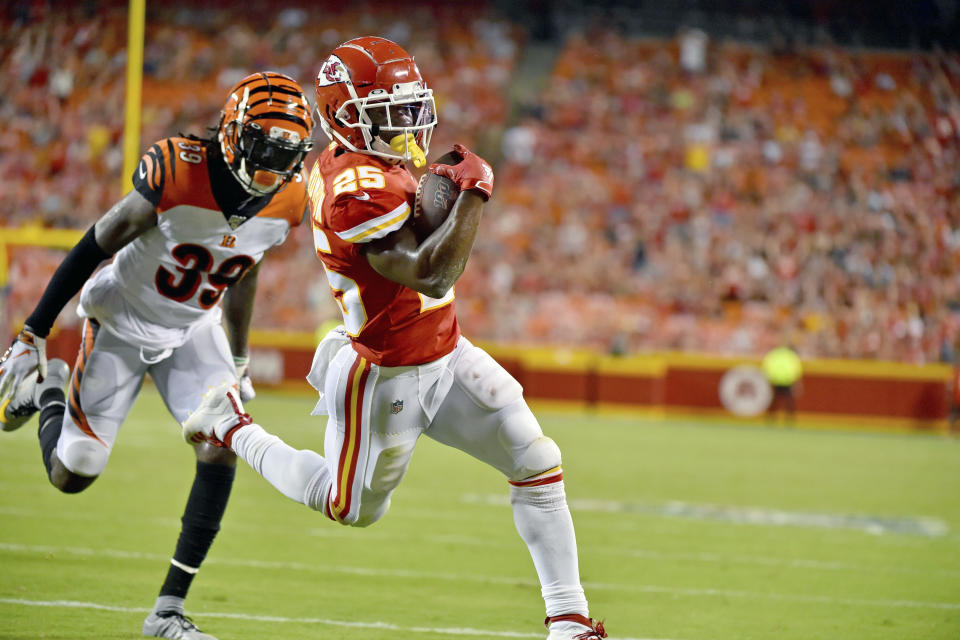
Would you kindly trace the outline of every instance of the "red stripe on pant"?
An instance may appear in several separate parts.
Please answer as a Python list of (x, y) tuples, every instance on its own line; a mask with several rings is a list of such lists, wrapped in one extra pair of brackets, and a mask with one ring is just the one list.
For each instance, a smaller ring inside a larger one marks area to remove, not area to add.
[(349, 370), (344, 402), (345, 406), (344, 418), (345, 424), (344, 441), (341, 448), (338, 466), (337, 489), (337, 499), (331, 503), (332, 516), (341, 523), (351, 509), (353, 500), (353, 490), (362, 440), (363, 416), (363, 404), (366, 384), (372, 365), (364, 358), (359, 356)]
[(516, 481), (508, 481), (511, 485), (519, 487), (525, 487), (542, 486), (562, 481), (563, 477), (561, 472), (557, 472), (556, 474), (544, 477), (533, 478), (528, 480)]

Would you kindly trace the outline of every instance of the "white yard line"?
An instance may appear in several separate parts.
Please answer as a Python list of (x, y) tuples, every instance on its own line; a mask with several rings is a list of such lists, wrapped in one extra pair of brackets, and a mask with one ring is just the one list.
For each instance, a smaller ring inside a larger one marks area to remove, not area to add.
[[(580, 555), (592, 553), (625, 557), (688, 561), (715, 564), (765, 566), (825, 571), (864, 572), (883, 574), (901, 574), (955, 577), (960, 577), (960, 570), (940, 567), (916, 567), (889, 565), (869, 565), (812, 559), (739, 554), (731, 555), (707, 552), (670, 551), (614, 546), (600, 546), (580, 545)], [(439, 544), (466, 545), (487, 548), (516, 548), (519, 542), (495, 542), (486, 537), (457, 534), (417, 535), (418, 540)], [(34, 510), (16, 507), (0, 507), (0, 515), (36, 518), (54, 518), (70, 520), (100, 520), (99, 516), (78, 512)], [(348, 538), (356, 536), (356, 532), (348, 528), (331, 526), (304, 529), (304, 535), (322, 538)], [(362, 535), (367, 539), (397, 540), (396, 534), (376, 531), (365, 530)], [(887, 544), (898, 540), (903, 542), (926, 541), (924, 537), (902, 537), (886, 536), (881, 539)], [(180, 521), (173, 518), (151, 518), (149, 522), (165, 524), (174, 529), (180, 528)], [(255, 531), (263, 529), (259, 525), (243, 523), (232, 523), (230, 529)], [(423, 515), (436, 515), (424, 510)], [(142, 556), (146, 559), (159, 559), (155, 557)]]
[[(782, 526), (854, 530), (877, 535), (902, 535), (926, 537), (944, 537), (950, 532), (948, 525), (941, 519), (927, 516), (888, 516), (863, 514), (826, 513), (802, 511), (790, 511), (763, 507), (692, 503), (679, 501), (655, 503), (628, 502), (613, 500), (585, 499), (568, 499), (572, 511), (631, 514), (721, 522), (744, 525)], [(510, 496), (499, 494), (467, 494), (461, 495), (461, 500), (468, 503), (495, 506), (510, 506)]]
[[(309, 617), (305, 618), (223, 612), (213, 612), (199, 611), (195, 614), (207, 618), (222, 618), (261, 622), (280, 623), (315, 624), (344, 628), (356, 628), (375, 629), (420, 634), (438, 634), (446, 636), (495, 637), (502, 638), (543, 638), (545, 632), (536, 633), (489, 630), (464, 627), (447, 628), (441, 627), (409, 627), (381, 621), (361, 622)], [(35, 607), (91, 609), (119, 613), (134, 613), (141, 614), (148, 613), (151, 609), (144, 607), (125, 607), (86, 602), (63, 600), (42, 601), (10, 598), (0, 598), (0, 604)], [(671, 640), (664, 638), (630, 638), (618, 636), (621, 640)]]
[[(585, 581), (583, 585), (586, 589), (651, 593), (704, 597), (721, 597), (760, 600), (773, 600), (873, 607), (948, 610), (960, 610), (960, 603), (905, 600), (881, 600), (738, 590), (702, 588), (690, 588), (655, 585), (606, 583)], [(207, 565), (225, 565), (255, 568), (335, 573), (384, 577), (426, 579), (493, 584), (528, 585), (537, 586), (534, 582), (526, 578), (482, 575), (465, 573), (424, 572), (420, 571), (332, 565), (279, 561), (266, 561), (232, 558), (211, 558), (206, 561)], [(65, 547), (0, 543), (0, 551), (19, 553), (68, 554), (92, 557), (101, 556), (128, 559), (156, 561), (169, 561), (168, 556), (141, 552), (81, 547)]]
[[(584, 544), (578, 546), (581, 557), (591, 554), (635, 558), (731, 565), (763, 566), (837, 572), (864, 572), (868, 573), (960, 577), (960, 570), (938, 567), (914, 567), (890, 565), (868, 565), (806, 558), (685, 551), (671, 551), (614, 546), (603, 546)], [(488, 548), (517, 549), (519, 541), (503, 542), (493, 541), (486, 537), (457, 534), (426, 534), (417, 538), (423, 541), (435, 544), (458, 545)], [(352, 532), (343, 528), (321, 527), (306, 530), (307, 536), (337, 538), (350, 536)], [(380, 537), (396, 540), (396, 535), (384, 534)], [(364, 532), (365, 537), (370, 532)]]
[[(632, 549), (609, 551), (602, 549), (591, 549), (595, 553), (601, 553), (605, 555), (624, 555), (637, 558), (649, 558), (661, 560), (677, 560), (730, 565), (734, 564), (805, 569), (820, 571), (863, 572), (886, 574), (905, 574), (931, 576), (936, 575), (951, 577), (960, 577), (960, 570), (933, 567), (923, 568), (886, 565), (875, 566), (802, 558), (784, 558), (755, 555), (729, 555), (707, 552), (687, 552)], [(581, 554), (585, 550), (581, 546)]]

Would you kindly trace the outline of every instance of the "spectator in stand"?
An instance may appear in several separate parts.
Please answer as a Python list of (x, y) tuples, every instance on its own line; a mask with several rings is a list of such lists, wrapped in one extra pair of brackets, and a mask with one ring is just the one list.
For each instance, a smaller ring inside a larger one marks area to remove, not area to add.
[[(298, 78), (310, 78), (318, 55), (358, 28), (416, 43), (412, 52), (431, 75), (442, 120), (450, 124), (433, 143), (439, 149), (459, 140), (481, 152), (502, 137), (501, 189), (491, 205), (488, 225), (458, 286), (461, 319), (479, 339), (541, 341), (629, 352), (674, 349), (761, 355), (777, 344), (780, 325), (798, 324), (797, 349), (802, 355), (876, 358), (918, 363), (935, 361), (950, 320), (941, 310), (960, 301), (960, 179), (960, 55), (954, 52), (856, 53), (829, 45), (771, 49), (705, 40), (690, 31), (669, 42), (632, 39), (610, 29), (572, 35), (563, 43), (547, 87), (517, 126), (506, 128), (510, 82), (526, 36), (522, 27), (489, 14), (464, 25), (455, 7), (331, 12), (321, 24), (305, 21), (297, 9), (265, 12), (260, 4), (241, 15), (227, 9), (201, 9), (177, 1), (150, 11), (145, 60), (145, 93), (169, 91), (171, 78), (189, 78), (190, 95), (202, 96), (174, 109), (146, 109), (143, 138), (156, 139), (162, 131), (194, 129), (214, 116), (222, 92), (238, 75), (267, 64)], [(0, 182), (0, 226), (34, 225), (85, 227), (122, 192), (103, 176), (119, 175), (126, 3), (111, 0), (94, 12), (81, 5), (53, 11), (37, 3), (0, 19), (0, 76), (12, 90), (0, 95), (0, 170), (12, 178)], [(290, 238), (285, 264), (274, 265), (275, 294), (256, 309), (256, 326), (313, 331), (312, 315), (301, 313), (295, 287), (282, 277), (308, 258), (309, 234), (302, 230)], [(21, 320), (27, 311), (13, 304), (10, 312)]]
[[(374, 15), (361, 8), (333, 11), (320, 22), (306, 21), (302, 7), (278, 10), (273, 4), (253, 3), (242, 15), (225, 7), (199, 7), (176, 0), (148, 12), (144, 67), (143, 139), (158, 139), (170, 131), (199, 130), (216, 116), (224, 91), (255, 68), (270, 67), (298, 78), (312, 79), (317, 58), (359, 25), (373, 33), (405, 33), (403, 40), (419, 43), (412, 51), (433, 73), (429, 79), (449, 127), (434, 142), (436, 148), (449, 147), (455, 140), (476, 147), (478, 130), (495, 134), (507, 111), (506, 89), (524, 36), (521, 28), (476, 8), (476, 19), (464, 25), (457, 7), (381, 8)], [(125, 191), (119, 182), (110, 182), (109, 175), (120, 176), (124, 103), (126, 3), (120, 0), (102, 0), (97, 3), (54, 7), (38, 2), (0, 15), (0, 77), (11, 90), (0, 95), (0, 114), (9, 125), (0, 130), (0, 169), (13, 178), (0, 182), (0, 228), (33, 225), (80, 228), (88, 226)], [(277, 284), (255, 312), (254, 324), (280, 329), (314, 330), (313, 314), (303, 313), (301, 292), (282, 274), (296, 272), (298, 263), (311, 260), (309, 230), (292, 233), (283, 255), (288, 263), (264, 268), (263, 279)], [(31, 291), (28, 281), (12, 280), (14, 300)], [(21, 323), (29, 309), (15, 303), (10, 310), (14, 320)], [(42, 282), (53, 273), (49, 270), (35, 276)]]
[[(475, 252), (476, 263), (496, 264), (500, 247), (518, 238), (538, 238), (526, 251), (530, 272), (511, 279), (513, 296), (529, 297), (526, 305), (515, 307), (510, 327), (497, 327), (498, 338), (521, 339), (511, 327), (537, 327), (552, 341), (590, 344), (627, 350), (683, 348), (705, 351), (762, 354), (776, 344), (779, 325), (799, 323), (798, 347), (802, 353), (923, 362), (935, 360), (944, 329), (943, 306), (958, 299), (955, 273), (960, 186), (949, 163), (960, 153), (958, 56), (942, 54), (852, 54), (828, 46), (780, 55), (730, 44), (711, 45), (703, 72), (691, 74), (684, 68), (683, 41), (672, 47), (625, 38), (611, 31), (569, 38), (541, 104), (548, 136), (538, 136), (532, 164), (508, 160), (499, 203), (509, 218)], [(592, 297), (611, 296), (639, 321), (625, 334), (610, 327), (617, 305), (583, 305), (583, 282)], [(578, 315), (569, 324), (554, 318), (559, 298)], [(497, 304), (492, 289), (476, 291), (491, 298), (480, 309)], [(577, 335), (579, 326), (591, 326), (590, 336)]]

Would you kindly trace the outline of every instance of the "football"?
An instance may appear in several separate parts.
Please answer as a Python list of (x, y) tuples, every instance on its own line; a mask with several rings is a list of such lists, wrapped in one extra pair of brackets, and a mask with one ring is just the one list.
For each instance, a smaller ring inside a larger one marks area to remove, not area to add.
[[(415, 194), (414, 213), (414, 226), (418, 235), (424, 237), (430, 234), (443, 223), (453, 206), (459, 194), (459, 188), (453, 181), (445, 177), (437, 175), (428, 171), (421, 177)], [(439, 164), (455, 165), (463, 160), (459, 153), (452, 151), (433, 161)]]

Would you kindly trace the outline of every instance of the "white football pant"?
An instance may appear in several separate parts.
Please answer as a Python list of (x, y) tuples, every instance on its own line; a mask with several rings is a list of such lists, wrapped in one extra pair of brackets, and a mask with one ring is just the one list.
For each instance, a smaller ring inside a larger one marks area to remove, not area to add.
[(201, 401), (203, 394), (208, 388), (237, 379), (231, 353), (224, 330), (218, 323), (196, 327), (183, 345), (174, 349), (151, 353), (122, 340), (94, 321), (87, 319), (83, 327), (81, 348), (70, 381), (61, 434), (57, 444), (56, 455), (68, 470), (78, 475), (92, 477), (100, 475), (105, 468), (118, 433), (141, 388), (145, 375), (149, 372), (169, 411), (178, 422), (182, 423)]
[(416, 442), (421, 434), (463, 451), (499, 470), (509, 481), (516, 528), (529, 548), (541, 582), (548, 616), (576, 613), (588, 616), (587, 605), (579, 579), (575, 534), (564, 492), (559, 447), (545, 435), (523, 398), (521, 385), (488, 354), (461, 337), (453, 353), (421, 366), (381, 367), (356, 354), (344, 335), (334, 330), (319, 344), (309, 380), (324, 391), (314, 414), (329, 414), (322, 456), (310, 450), (295, 450), (255, 424), (237, 430), (231, 444), (236, 453), (284, 494), (341, 523), (361, 527), (375, 523), (389, 509), (390, 497), (407, 471)]

